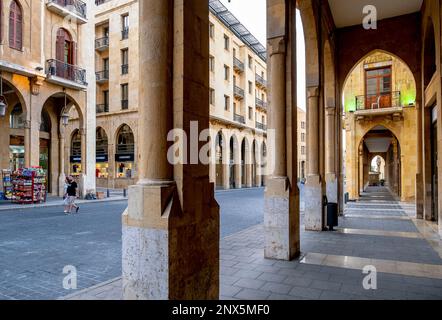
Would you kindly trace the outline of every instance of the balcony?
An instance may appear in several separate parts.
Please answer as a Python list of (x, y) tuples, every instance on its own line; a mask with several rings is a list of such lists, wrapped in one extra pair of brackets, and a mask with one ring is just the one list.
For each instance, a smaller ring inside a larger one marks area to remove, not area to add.
[(234, 57), (233, 60), (233, 64), (234, 70), (240, 73), (244, 72), (245, 66), (244, 68), (244, 63), (239, 60), (238, 58)]
[(96, 107), (96, 112), (97, 114), (108, 113), (109, 111), (109, 105), (107, 104), (97, 104)]
[(46, 61), (46, 67), (47, 81), (55, 84), (63, 86), (69, 88), (79, 90), (83, 90), (87, 89), (86, 74), (86, 70), (74, 65), (71, 65), (55, 59), (51, 59)]
[(259, 88), (264, 89), (268, 88), (267, 87), (267, 81), (262, 77), (257, 74), (256, 75), (256, 84)]
[(366, 117), (380, 116), (391, 115), (395, 118), (400, 118), (403, 112), (403, 108), (401, 105), (401, 92), (397, 91), (394, 92), (382, 93), (379, 95), (362, 95), (356, 97), (356, 110), (354, 114), (358, 120), (362, 120)]
[(127, 64), (125, 64), (121, 66), (121, 74), (123, 75), (127, 75), (129, 72), (129, 65)]
[(83, 24), (87, 23), (87, 4), (79, 0), (48, 0), (46, 5), (49, 11), (53, 12), (60, 15), (64, 17), (69, 17), (74, 18), (78, 24)]
[(238, 99), (239, 100), (243, 100), (245, 96), (244, 90), (239, 87), (235, 85), (234, 88), (234, 97)]
[(256, 129), (264, 131), (267, 131), (267, 125), (265, 125), (259, 122), (256, 122)]
[(234, 121), (238, 122), (239, 123), (244, 124), (246, 123), (245, 118), (246, 117), (236, 114), (234, 114)]
[(95, 40), (95, 49), (100, 52), (105, 51), (109, 48), (109, 37), (107, 36)]
[(107, 83), (109, 80), (109, 70), (104, 70), (102, 71), (96, 72), (96, 82), (99, 84)]
[(256, 107), (261, 109), (263, 110), (267, 110), (268, 104), (262, 100), (258, 98), (256, 98)]
[(129, 37), (129, 28), (127, 28), (123, 30), (122, 33), (122, 40), (127, 40)]

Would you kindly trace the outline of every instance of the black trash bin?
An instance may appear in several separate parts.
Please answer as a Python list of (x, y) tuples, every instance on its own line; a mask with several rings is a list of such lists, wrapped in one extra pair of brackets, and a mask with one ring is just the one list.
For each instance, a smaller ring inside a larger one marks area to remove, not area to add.
[(329, 231), (333, 231), (334, 230), (333, 228), (338, 226), (338, 204), (336, 203), (327, 203), (327, 224), (329, 228)]

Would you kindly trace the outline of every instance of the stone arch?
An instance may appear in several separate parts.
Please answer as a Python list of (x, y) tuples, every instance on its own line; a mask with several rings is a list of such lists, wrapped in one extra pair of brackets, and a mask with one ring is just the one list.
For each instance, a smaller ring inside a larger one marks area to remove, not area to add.
[[(3, 71), (0, 75), (2, 77), (3, 87), (3, 91), (5, 94), (5, 87), (9, 87), (10, 89), (14, 91), (14, 92), (17, 97), (18, 101), (21, 105), (23, 113), (25, 115), (25, 119), (28, 113), (29, 109), (24, 98), (22, 91), (25, 92), (27, 88), (20, 88), (14, 83), (14, 79), (12, 78), (12, 74), (7, 74)], [(6, 115), (10, 114), (12, 110), (13, 106), (8, 102), (8, 99), (6, 99), (8, 103), (8, 107)]]
[(325, 107), (336, 107), (336, 89), (335, 66), (333, 52), (329, 40), (326, 40), (324, 47), (324, 97)]
[(413, 82), (413, 86), (412, 91), (414, 95), (413, 97), (416, 102), (418, 98), (418, 80), (415, 73), (411, 70), (410, 65), (405, 62), (402, 58), (391, 52), (380, 49), (374, 49), (362, 57), (356, 62), (345, 76), (343, 84), (340, 90), (341, 90), (340, 94), (342, 106), (345, 112), (346, 104), (344, 100), (345, 98), (345, 91), (347, 88), (348, 82), (354, 71), (366, 60), (371, 56), (379, 53), (387, 55), (392, 57), (397, 60), (405, 67), (407, 71), (412, 77)]
[(360, 146), (369, 132), (373, 131), (375, 128), (381, 126), (390, 131), (393, 136), (395, 137), (399, 144), (400, 145), (402, 145), (400, 137), (400, 133), (394, 128), (392, 127), (387, 123), (383, 120), (381, 121), (379, 121), (375, 124), (374, 124), (363, 132), (362, 137), (357, 143), (356, 146)]
[[(70, 114), (69, 113), (73, 107), (77, 113), (79, 117), (79, 128), (83, 129), (85, 127), (85, 123), (84, 114), (79, 104), (72, 95), (66, 92), (55, 92), (57, 93), (52, 93), (42, 99), (44, 102), (41, 108), (43, 109), (47, 102), (52, 98), (56, 100), (58, 104), (58, 108), (59, 112), (58, 115), (60, 119), (60, 128), (62, 128), (61, 119), (61, 115), (64, 113)], [(39, 110), (40, 113), (43, 110)]]
[(297, 0), (297, 8), (299, 9), (303, 26), (304, 31), (305, 49), (307, 54), (306, 55), (306, 87), (315, 87), (319, 86), (320, 82), (319, 46), (318, 37), (318, 30), (316, 18), (315, 19), (314, 5), (312, 0)]

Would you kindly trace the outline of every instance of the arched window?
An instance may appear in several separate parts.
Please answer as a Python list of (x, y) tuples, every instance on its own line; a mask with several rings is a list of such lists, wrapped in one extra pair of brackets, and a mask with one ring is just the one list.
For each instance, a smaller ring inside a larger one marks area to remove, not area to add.
[(25, 124), (25, 119), (22, 108), (21, 104), (17, 104), (13, 109), (10, 115), (10, 128), (15, 129), (23, 129)]
[(71, 145), (71, 156), (80, 156), (81, 158), (81, 137), (79, 129), (75, 130), (72, 136)]
[(56, 48), (56, 59), (66, 64), (74, 65), (76, 61), (75, 53), (76, 51), (75, 44), (72, 40), (72, 38), (68, 31), (62, 28), (60, 28), (57, 33)]
[(116, 160), (117, 178), (124, 178), (129, 179), (133, 177), (135, 168), (134, 165), (135, 157), (134, 150), (135, 146), (134, 135), (132, 131), (129, 126), (123, 125), (119, 131), (117, 137), (117, 152), (115, 160)]
[(134, 136), (129, 126), (125, 125), (123, 125), (118, 134), (117, 147), (117, 153), (120, 154), (129, 154), (134, 153), (134, 147), (135, 145), (134, 140)]
[(22, 10), (20, 6), (17, 1), (13, 0), (10, 5), (9, 26), (9, 43), (10, 47), (18, 50), (22, 50), (23, 40), (23, 17)]
[(103, 128), (99, 127), (96, 131), (96, 154), (97, 158), (100, 157), (107, 157), (108, 155), (108, 138), (106, 133)]

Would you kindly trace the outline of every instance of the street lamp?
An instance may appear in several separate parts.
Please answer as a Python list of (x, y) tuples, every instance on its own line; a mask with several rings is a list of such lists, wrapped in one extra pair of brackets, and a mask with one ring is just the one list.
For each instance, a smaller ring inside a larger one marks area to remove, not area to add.
[(7, 106), (5, 97), (3, 95), (3, 86), (2, 75), (0, 72), (0, 117), (4, 117), (6, 114), (6, 110)]
[(67, 97), (65, 89), (64, 88), (65, 98), (65, 104), (63, 110), (63, 112), (61, 116), (62, 123), (65, 127), (66, 126), (69, 124), (69, 114), (67, 110)]

